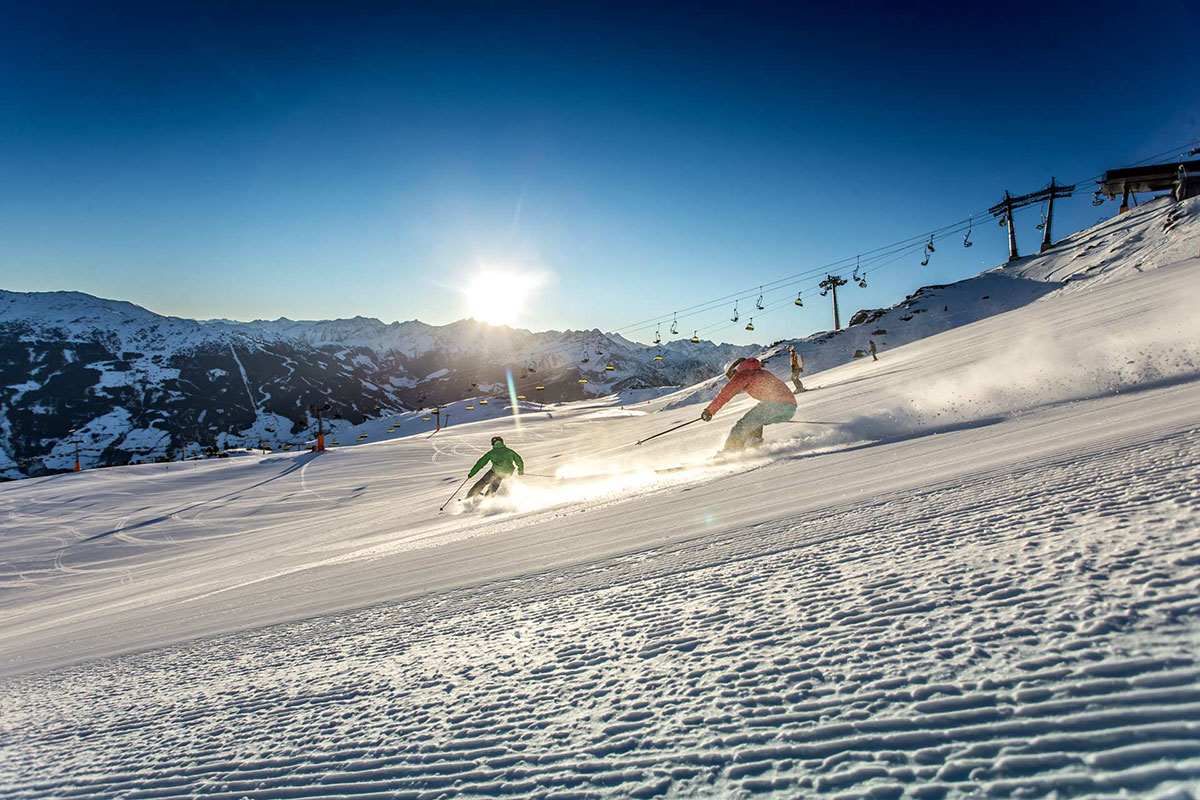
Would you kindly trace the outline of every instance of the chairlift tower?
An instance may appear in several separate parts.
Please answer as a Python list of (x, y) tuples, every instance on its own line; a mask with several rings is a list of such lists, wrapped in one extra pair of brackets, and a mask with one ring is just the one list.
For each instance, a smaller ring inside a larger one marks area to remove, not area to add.
[(323, 425), (323, 412), (330, 410), (331, 406), (328, 402), (320, 406), (310, 405), (310, 410), (316, 413), (318, 424), (317, 444), (314, 449), (319, 452), (325, 450), (325, 439)]
[(822, 290), (822, 296), (832, 292), (834, 313), (835, 330), (840, 330), (840, 318), (837, 297), (837, 288), (846, 284), (848, 282), (839, 276), (835, 276), (831, 274), (827, 274), (826, 278), (820, 282), (819, 286)]
[(1050, 185), (1041, 190), (1013, 198), (1006, 189), (1003, 201), (988, 210), (993, 217), (1003, 217), (999, 225), (1008, 227), (1010, 261), (1019, 258), (1016, 240), (1013, 214), (1013, 210), (1046, 201), (1048, 204), (1046, 217), (1043, 227), (1043, 239), (1041, 250), (1043, 252), (1053, 246), (1051, 228), (1054, 199), (1070, 197), (1075, 191), (1075, 185), (1058, 185), (1053, 176)]
[(1046, 194), (1047, 206), (1043, 232), (1043, 240), (1039, 252), (1045, 252), (1053, 246), (1053, 241), (1051, 231), (1053, 217), (1054, 199), (1070, 197), (1075, 187), (1056, 185), (1056, 179), (1052, 177), (1050, 186)]
[(1015, 227), (1013, 219), (1014, 200), (1006, 189), (1004, 201), (988, 210), (995, 216), (999, 216), (1002, 212), (1004, 216), (999, 225), (1007, 227), (1010, 253), (1009, 261), (1019, 258), (1019, 254), (1015, 234)]

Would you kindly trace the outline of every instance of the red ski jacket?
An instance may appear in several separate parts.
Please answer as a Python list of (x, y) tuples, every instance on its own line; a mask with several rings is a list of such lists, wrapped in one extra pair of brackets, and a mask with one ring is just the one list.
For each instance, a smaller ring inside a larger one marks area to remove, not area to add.
[(738, 365), (736, 375), (731, 379), (707, 408), (708, 413), (715, 415), (719, 409), (741, 391), (745, 391), (752, 397), (760, 401), (786, 402), (796, 406), (796, 400), (792, 391), (780, 380), (769, 372), (763, 369), (759, 360), (754, 358), (748, 358)]

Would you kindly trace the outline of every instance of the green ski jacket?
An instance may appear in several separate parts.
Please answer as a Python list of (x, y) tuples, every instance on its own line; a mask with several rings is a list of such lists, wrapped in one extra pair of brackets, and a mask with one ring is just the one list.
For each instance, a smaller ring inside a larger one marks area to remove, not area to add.
[(495, 445), (477, 461), (469, 473), (468, 478), (473, 476), (491, 462), (493, 471), (498, 475), (506, 477), (510, 475), (515, 471), (523, 475), (524, 467), (522, 458), (514, 451), (499, 442)]

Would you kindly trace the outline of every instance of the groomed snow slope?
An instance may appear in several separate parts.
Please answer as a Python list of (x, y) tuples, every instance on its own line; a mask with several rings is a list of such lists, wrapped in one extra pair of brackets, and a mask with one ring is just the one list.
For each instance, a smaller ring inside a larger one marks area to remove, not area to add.
[[(1041, 797), (1196, 796), (1200, 782), (1200, 260), (1193, 259), (1040, 301), (816, 376), (796, 419), (841, 423), (768, 428), (768, 448), (742, 462), (705, 463), (746, 403), (637, 449), (630, 442), (696, 416), (698, 407), (576, 405), (529, 417), (520, 431), (499, 419), (321, 454), (282, 454), (185, 465), (148, 465), (29, 480), (0, 487), (4, 523), (0, 706), (0, 795), (7, 797), (476, 797)], [(436, 512), (495, 432), (524, 454), (531, 474), (504, 498), (467, 515)]]

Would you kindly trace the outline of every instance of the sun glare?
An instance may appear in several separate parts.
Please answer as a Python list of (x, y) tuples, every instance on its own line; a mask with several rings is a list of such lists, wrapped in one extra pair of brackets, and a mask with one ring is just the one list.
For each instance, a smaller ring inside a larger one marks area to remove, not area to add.
[(475, 275), (468, 283), (465, 291), (466, 313), (477, 320), (495, 325), (513, 325), (517, 322), (536, 289), (544, 282), (541, 276), (517, 271), (487, 270)]

